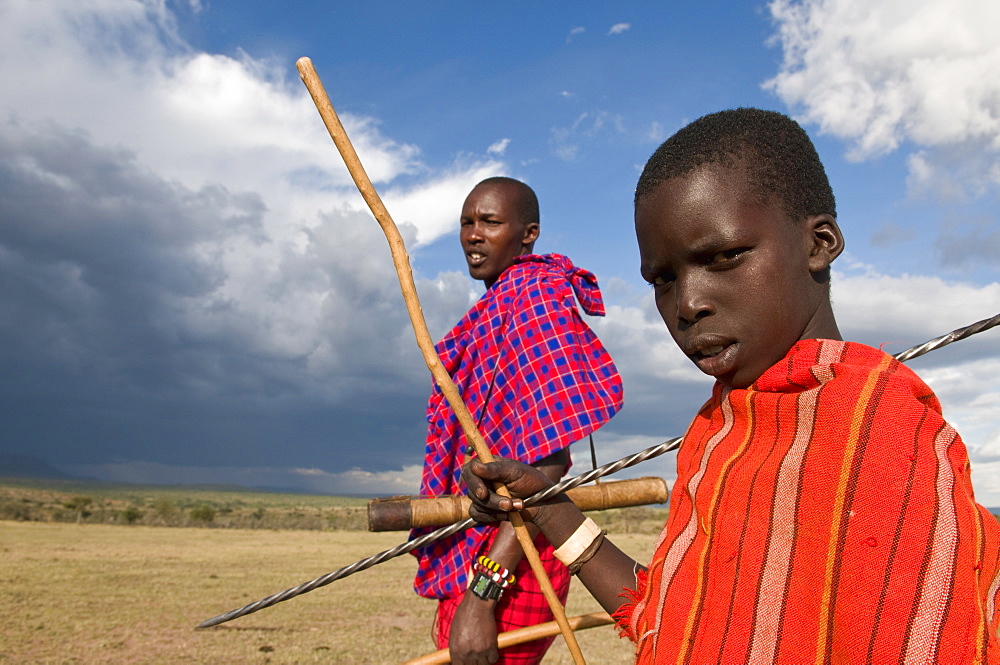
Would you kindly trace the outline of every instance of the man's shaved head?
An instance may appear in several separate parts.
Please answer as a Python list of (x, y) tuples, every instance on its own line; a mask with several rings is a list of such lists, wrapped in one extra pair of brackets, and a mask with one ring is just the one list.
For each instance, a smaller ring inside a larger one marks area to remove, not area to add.
[(531, 187), (517, 179), (501, 176), (486, 178), (475, 186), (492, 185), (508, 189), (517, 207), (521, 223), (527, 225), (540, 223), (539, 206), (537, 196)]

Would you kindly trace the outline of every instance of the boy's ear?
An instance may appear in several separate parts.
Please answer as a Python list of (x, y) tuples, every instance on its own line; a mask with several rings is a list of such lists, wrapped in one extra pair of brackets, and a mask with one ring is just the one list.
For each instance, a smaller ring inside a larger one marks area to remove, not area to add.
[(812, 273), (819, 273), (827, 270), (831, 264), (843, 251), (845, 244), (844, 238), (834, 217), (828, 214), (823, 214), (807, 218), (805, 222), (810, 244), (809, 268)]

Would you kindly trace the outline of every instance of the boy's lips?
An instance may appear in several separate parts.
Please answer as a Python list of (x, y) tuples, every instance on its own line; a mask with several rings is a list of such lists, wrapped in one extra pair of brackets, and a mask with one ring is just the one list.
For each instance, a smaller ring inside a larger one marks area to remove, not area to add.
[(466, 254), (467, 262), (470, 267), (477, 267), (485, 263), (488, 257), (484, 253), (476, 251), (468, 251)]
[(697, 339), (685, 345), (684, 350), (700, 370), (708, 375), (717, 377), (728, 373), (735, 367), (738, 348), (738, 342), (712, 337), (706, 337)]

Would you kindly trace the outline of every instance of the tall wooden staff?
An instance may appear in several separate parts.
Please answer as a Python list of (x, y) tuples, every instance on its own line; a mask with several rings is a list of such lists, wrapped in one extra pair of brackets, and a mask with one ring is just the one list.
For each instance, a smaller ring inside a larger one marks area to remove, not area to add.
[[(493, 457), (473, 418), (450, 376), (441, 363), (426, 325), (416, 290), (405, 246), (396, 226), (368, 177), (309, 58), (304, 56), (296, 62), (297, 69), (354, 181), (387, 238), (405, 302), (418, 345), (431, 374), (455, 413), (464, 433), (481, 460), (486, 463), (493, 461)], [(522, 518), (518, 512), (511, 512), (509, 518), (519, 542), (537, 579), (577, 665), (586, 665), (583, 656), (562, 605), (558, 599)], [(504, 485), (498, 485), (496, 491), (501, 495), (510, 496)]]

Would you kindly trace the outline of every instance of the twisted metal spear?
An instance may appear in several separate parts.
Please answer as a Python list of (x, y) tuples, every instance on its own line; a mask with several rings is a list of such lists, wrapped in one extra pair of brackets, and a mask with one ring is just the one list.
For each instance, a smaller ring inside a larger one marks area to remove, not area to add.
[[(467, 439), (483, 462), (491, 462), (494, 458), (451, 377), (441, 362), (423, 316), (404, 243), (395, 224), (373, 186), (309, 58), (303, 57), (296, 62), (297, 69), (354, 181), (383, 231), (389, 244), (394, 265), (417, 343), (435, 382), (441, 390), (455, 414)], [(523, 519), (518, 512), (510, 512), (509, 519), (512, 527), (576, 664), (585, 665), (585, 661), (563, 607), (554, 589)], [(500, 495), (511, 496), (504, 485), (497, 483), (496, 490)]]
[[(247, 615), (308, 592), (411, 551), (425, 545), (473, 526), (474, 521), (470, 518), (444, 527), (304, 583), (204, 621), (197, 628), (208, 628)], [(659, 456), (679, 447), (682, 437), (676, 437), (574, 477), (566, 479), (524, 500), (526, 507), (583, 484)], [(1000, 314), (958, 329), (896, 354), (895, 358), (902, 363), (947, 345), (1000, 325)]]

